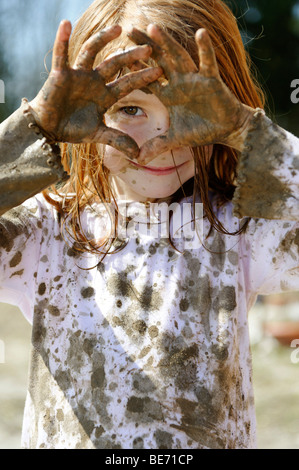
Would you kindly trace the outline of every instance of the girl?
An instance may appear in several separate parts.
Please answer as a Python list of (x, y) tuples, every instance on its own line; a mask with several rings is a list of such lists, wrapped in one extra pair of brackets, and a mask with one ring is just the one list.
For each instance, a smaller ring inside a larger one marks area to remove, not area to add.
[[(22, 107), (1, 126), (0, 152), (3, 163), (1, 193), (1, 301), (17, 304), (32, 324), (32, 354), (23, 430), (23, 446), (29, 448), (162, 448), (255, 448), (255, 423), (247, 314), (258, 294), (298, 289), (299, 260), (298, 189), (299, 178), (298, 139), (273, 124), (263, 113), (263, 95), (251, 77), (248, 61), (234, 17), (221, 0), (96, 0), (81, 18), (68, 45), (71, 26), (66, 20), (60, 25), (54, 47), (52, 72), (42, 90), (30, 104), (24, 101)], [(203, 205), (203, 217), (195, 219), (201, 244), (186, 246), (184, 237), (175, 238), (174, 219), (189, 202), (189, 224), (197, 203)], [(142, 209), (134, 236), (118, 236), (118, 221), (136, 221), (136, 203)], [(153, 204), (162, 203), (175, 206), (167, 238), (160, 229), (170, 220)], [(65, 176), (64, 170), (70, 177), (57, 189), (34, 195)], [(141, 231), (140, 217), (159, 228), (154, 232)], [(129, 213), (120, 210), (124, 202), (129, 203)], [(56, 142), (61, 143), (62, 168)]]

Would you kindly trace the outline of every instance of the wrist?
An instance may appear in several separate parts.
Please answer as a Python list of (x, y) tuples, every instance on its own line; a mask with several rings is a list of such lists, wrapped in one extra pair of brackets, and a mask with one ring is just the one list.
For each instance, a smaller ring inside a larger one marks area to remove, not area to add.
[(56, 139), (42, 127), (39, 121), (38, 116), (37, 106), (34, 99), (30, 102), (25, 98), (23, 98), (22, 101), (23, 111), (24, 115), (27, 119), (28, 123), (28, 127), (32, 129), (35, 133), (41, 137), (45, 137), (48, 144), (54, 144), (56, 143)]
[(240, 126), (231, 133), (226, 140), (225, 145), (226, 145), (240, 152), (243, 152), (245, 148), (246, 139), (251, 127), (252, 122), (257, 112), (265, 113), (262, 109), (258, 108), (252, 108), (246, 105), (242, 104), (241, 107), (240, 117), (239, 122), (240, 120)]
[(26, 119), (27, 123), (27, 127), (33, 131), (39, 138), (43, 138), (43, 135), (40, 128), (37, 123), (37, 121), (35, 117), (35, 114), (27, 98), (22, 98), (22, 102), (21, 107), (23, 115)]

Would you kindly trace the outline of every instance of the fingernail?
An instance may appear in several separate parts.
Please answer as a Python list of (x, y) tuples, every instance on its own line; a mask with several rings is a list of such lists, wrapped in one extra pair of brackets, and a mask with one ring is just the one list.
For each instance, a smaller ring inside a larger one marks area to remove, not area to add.
[(120, 25), (114, 24), (116, 25), (112, 25), (107, 27), (102, 30), (102, 32), (113, 32), (117, 30), (119, 30), (121, 32), (122, 29)]
[(141, 165), (145, 164), (144, 163), (144, 161), (141, 157), (140, 159), (140, 151), (137, 157), (136, 162), (137, 163)]
[(62, 19), (60, 23), (61, 25), (65, 23), (70, 25), (71, 27), (71, 24), (69, 20), (65, 19), (63, 19), (63, 21)]
[(198, 39), (202, 39), (204, 37), (205, 33), (205, 29), (202, 28), (200, 29), (196, 32), (196, 37), (197, 35)]
[(148, 159), (144, 158), (140, 158), (139, 156), (138, 161), (139, 164), (144, 166), (147, 165), (148, 161)]
[(68, 40), (72, 30), (72, 25), (70, 21), (65, 19), (60, 22), (60, 27), (64, 26), (64, 30), (61, 30), (59, 34), (60, 34), (60, 39), (63, 40)]

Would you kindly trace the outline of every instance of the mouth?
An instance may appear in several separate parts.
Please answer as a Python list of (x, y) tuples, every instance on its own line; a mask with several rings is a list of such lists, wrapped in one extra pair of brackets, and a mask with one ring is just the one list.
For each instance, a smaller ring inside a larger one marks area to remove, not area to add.
[(130, 160), (129, 163), (133, 166), (138, 168), (150, 174), (155, 175), (168, 175), (175, 172), (189, 162), (187, 161), (177, 166), (161, 167), (154, 167), (144, 166), (134, 162)]

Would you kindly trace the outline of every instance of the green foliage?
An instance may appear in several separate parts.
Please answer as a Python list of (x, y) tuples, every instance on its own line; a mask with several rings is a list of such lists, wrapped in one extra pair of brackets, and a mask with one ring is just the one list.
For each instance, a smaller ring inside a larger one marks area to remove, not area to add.
[(226, 4), (230, 6), (238, 20), (245, 45), (258, 71), (259, 79), (268, 99), (269, 111), (276, 116), (277, 121), (299, 135), (299, 104), (292, 104), (290, 96), (292, 91), (291, 82), (295, 79), (299, 79), (299, 0), (227, 0)]

